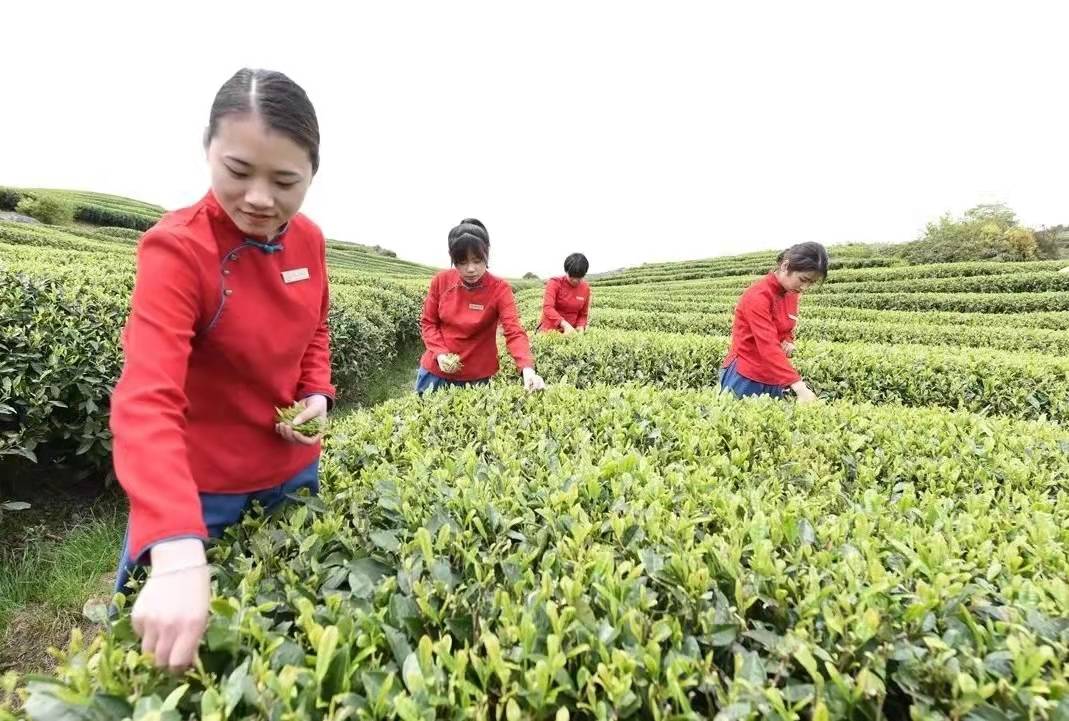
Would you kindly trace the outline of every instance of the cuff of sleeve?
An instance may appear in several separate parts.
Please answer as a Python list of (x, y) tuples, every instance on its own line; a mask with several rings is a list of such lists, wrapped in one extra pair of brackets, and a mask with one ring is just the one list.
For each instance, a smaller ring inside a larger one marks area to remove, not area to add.
[(208, 541), (206, 535), (197, 531), (192, 530), (187, 532), (180, 532), (154, 540), (137, 549), (131, 549), (130, 557), (131, 562), (137, 565), (151, 565), (151, 560), (150, 551), (155, 546), (167, 542), (188, 539), (196, 539), (204, 542)]
[(328, 406), (328, 410), (333, 410), (335, 403), (334, 393), (326, 390), (312, 390), (310, 391), (306, 391), (301, 394), (300, 399), (303, 400), (315, 395), (323, 396), (327, 400)]

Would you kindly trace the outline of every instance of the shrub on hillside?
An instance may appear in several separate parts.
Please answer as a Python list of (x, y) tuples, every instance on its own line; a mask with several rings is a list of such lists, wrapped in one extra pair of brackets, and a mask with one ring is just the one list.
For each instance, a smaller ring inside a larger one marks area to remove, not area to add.
[(0, 211), (15, 211), (23, 196), (19, 191), (9, 188), (0, 187)]
[(35, 198), (25, 197), (20, 200), (16, 207), (16, 211), (22, 214), (30, 216), (46, 224), (55, 225), (68, 224), (74, 220), (74, 206), (58, 197), (47, 195), (42, 195)]
[(1047, 227), (1035, 232), (1035, 238), (1038, 248), (1037, 252), (1040, 257), (1050, 259), (1057, 259), (1061, 257), (1061, 247), (1064, 243), (1063, 237), (1069, 240), (1069, 225), (1058, 225)]
[(1019, 261), (1033, 259), (1039, 256), (1039, 249), (1034, 232), (1029, 228), (1021, 226), (1012, 210), (1001, 204), (987, 204), (977, 206), (967, 211), (962, 218), (956, 219), (947, 214), (935, 222), (929, 223), (924, 235), (916, 241), (899, 246), (895, 253), (911, 263), (918, 264), (981, 260), (1004, 261)]

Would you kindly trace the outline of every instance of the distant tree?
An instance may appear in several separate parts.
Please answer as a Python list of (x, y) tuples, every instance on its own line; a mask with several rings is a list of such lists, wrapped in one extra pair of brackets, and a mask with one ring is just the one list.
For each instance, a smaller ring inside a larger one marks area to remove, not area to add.
[(50, 195), (42, 195), (35, 198), (25, 197), (19, 201), (16, 210), (20, 213), (37, 219), (44, 223), (52, 225), (69, 224), (73, 222), (74, 216), (74, 206), (70, 203)]
[(1039, 257), (1050, 259), (1056, 259), (1061, 257), (1061, 250), (1069, 236), (1069, 225), (1061, 224), (1044, 227), (1034, 233), (1037, 244)]
[(526, 272), (522, 277), (523, 279), (528, 280), (538, 280), (539, 276), (532, 272)]
[(1040, 258), (1040, 248), (1033, 230), (1020, 225), (1015, 213), (1003, 203), (978, 205), (968, 210), (958, 220), (947, 213), (937, 221), (929, 223), (923, 236), (916, 241), (896, 247), (895, 252), (910, 263), (930, 263), (981, 260), (1018, 261)]

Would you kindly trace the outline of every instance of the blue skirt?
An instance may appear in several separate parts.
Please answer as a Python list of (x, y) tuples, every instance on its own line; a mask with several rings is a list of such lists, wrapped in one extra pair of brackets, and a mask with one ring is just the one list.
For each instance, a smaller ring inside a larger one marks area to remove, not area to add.
[(783, 386), (765, 384), (744, 377), (736, 370), (736, 361), (732, 361), (727, 368), (721, 368), (719, 376), (719, 381), (721, 388), (731, 391), (736, 397), (757, 396), (766, 395), (782, 399), (785, 390)]
[(465, 381), (457, 380), (452, 380), (438, 376), (419, 366), (415, 387), (415, 392), (421, 396), (427, 392), (450, 386), (460, 387), (472, 385), (484, 385), (489, 383), (489, 378)]

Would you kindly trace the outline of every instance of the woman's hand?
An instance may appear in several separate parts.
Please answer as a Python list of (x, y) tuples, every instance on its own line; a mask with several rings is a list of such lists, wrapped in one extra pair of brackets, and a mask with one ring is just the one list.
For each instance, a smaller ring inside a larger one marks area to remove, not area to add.
[(808, 386), (804, 381), (798, 381), (790, 386), (795, 393), (799, 404), (805, 404), (818, 401), (819, 399)]
[(522, 370), (525, 389), (528, 391), (540, 391), (545, 389), (545, 383), (543, 379), (537, 375), (533, 368), (528, 367)]
[[(299, 402), (304, 406), (304, 410), (293, 419), (292, 426), (298, 426), (309, 421), (319, 419), (319, 423), (324, 423), (327, 417), (328, 407), (328, 399), (320, 394), (314, 394)], [(310, 437), (297, 432), (290, 424), (278, 423), (275, 431), (287, 441), (307, 445), (312, 445), (320, 441), (323, 433)]]
[(179, 539), (158, 544), (151, 549), (152, 568), (148, 579), (140, 591), (132, 609), (132, 623), (134, 630), (142, 640), (142, 651), (153, 655), (156, 666), (178, 672), (192, 665), (208, 621), (210, 594), (210, 578), (202, 541), (198, 539)]
[(796, 349), (795, 343), (788, 341), (783, 341), (781, 344), (782, 349), (788, 357), (792, 356)]
[(571, 325), (570, 323), (565, 320), (561, 320), (561, 328), (564, 335), (568, 335), (576, 332), (576, 328)]

